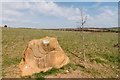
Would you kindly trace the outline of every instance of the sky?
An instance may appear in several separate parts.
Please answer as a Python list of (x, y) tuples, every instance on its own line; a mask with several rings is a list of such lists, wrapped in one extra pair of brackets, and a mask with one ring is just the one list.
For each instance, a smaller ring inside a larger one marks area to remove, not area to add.
[(71, 2), (73, 1), (69, 2), (58, 2), (53, 0), (51, 1), (45, 1), (43, 0), (39, 2), (34, 2), (34, 0), (32, 0), (33, 2), (28, 1), (26, 2), (16, 2), (13, 0), (13, 2), (8, 2), (6, 1), (6, 2), (2, 2), (2, 20), (1, 18), (2, 23), (0, 26), (4, 26), (6, 23), (8, 26), (9, 27), (17, 27), (34, 28), (44, 29), (57, 28), (76, 28), (80, 26), (81, 26), (81, 7), (83, 10), (83, 14), (84, 20), (87, 15), (87, 20), (84, 26), (87, 27), (97, 27), (101, 28), (116, 27), (118, 26), (118, 0), (115, 1), (117, 2), (100, 2), (96, 0), (93, 0), (93, 2)]

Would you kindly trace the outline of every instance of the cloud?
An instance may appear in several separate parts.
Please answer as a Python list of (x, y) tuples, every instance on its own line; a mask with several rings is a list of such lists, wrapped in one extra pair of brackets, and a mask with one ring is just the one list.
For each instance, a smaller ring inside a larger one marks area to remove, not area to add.
[(100, 13), (99, 14), (94, 16), (88, 15), (88, 19), (87, 23), (89, 23), (86, 25), (94, 26), (99, 27), (97, 26), (102, 27), (110, 27), (118, 25), (118, 12), (117, 7), (115, 10), (111, 10), (108, 6), (106, 6), (99, 8), (98, 11), (102, 12)]
[[(2, 6), (2, 20), (4, 22), (5, 20), (6, 22), (16, 22), (19, 21), (19, 18), (21, 18), (24, 15), (24, 13), (17, 10), (16, 8), (17, 8), (17, 5), (14, 5), (14, 3), (3, 3), (3, 6)], [(12, 8), (13, 6), (14, 5), (14, 8)], [(11, 5), (12, 5), (12, 6)], [(15, 7), (16, 6), (16, 7)]]
[(18, 16), (18, 17), (23, 15), (24, 14), (20, 12), (15, 10), (11, 10), (7, 9), (8, 10), (3, 10), (4, 15), (3, 13), (3, 15), (12, 16)]
[[(22, 3), (4, 3), (3, 6), (5, 9), (3, 10), (6, 15), (8, 16), (9, 15), (13, 15), (22, 16), (22, 12), (18, 12), (17, 10), (25, 10), (29, 9), (30, 14), (34, 14), (37, 13), (42, 14), (48, 16), (52, 16), (50, 15), (58, 17), (63, 17), (69, 20), (79, 20), (80, 18), (80, 9), (79, 8), (69, 7), (71, 8), (65, 7), (63, 7), (59, 6), (53, 2), (49, 2), (41, 1), (43, 2), (35, 3), (24, 2)], [(8, 6), (10, 7), (7, 7)]]
[(2, 3), (3, 5), (4, 10), (5, 9), (9, 9), (20, 10), (27, 9), (31, 7), (30, 3), (32, 2), (4, 2)]
[(18, 20), (14, 18), (3, 17), (5, 18), (2, 18), (2, 21), (14, 22)]
[(34, 3), (32, 7), (31, 6), (31, 10), (35, 12), (40, 12), (38, 13), (43, 14), (47, 16), (52, 15), (52, 16), (63, 17), (69, 20), (76, 20), (80, 19), (80, 9), (79, 8), (69, 7), (71, 8), (65, 7), (63, 7), (59, 6), (53, 2), (46, 2), (45, 1), (38, 3)]
[[(119, 2), (119, 0), (68, 0), (70, 1), (66, 0), (53, 0), (52, 1), (57, 2)], [(45, 1), (45, 0), (1, 0), (3, 2), (38, 2)], [(46, 0), (47, 1), (51, 1), (51, 0)]]
[[(19, 23), (18, 22), (22, 23), (22, 25), (27, 24), (25, 23), (30, 23), (35, 25), (36, 23), (36, 25), (40, 23), (40, 21), (38, 20), (35, 21), (29, 18), (29, 17), (36, 16), (36, 14), (43, 15), (47, 17), (51, 16), (53, 17), (57, 17), (56, 19), (62, 18), (67, 21), (75, 21), (73, 22), (78, 21), (82, 18), (81, 17), (80, 9), (71, 5), (71, 7), (62, 6), (55, 4), (57, 3), (51, 2), (47, 2), (43, 1), (41, 2), (31, 2), (33, 3), (29, 2), (25, 2), (13, 3), (15, 2), (11, 3), (3, 3), (3, 21), (7, 23), (8, 22), (10, 22), (14, 24), (15, 22)], [(88, 16), (88, 19), (86, 25), (89, 26), (100, 26), (104, 27), (109, 26), (107, 27), (111, 26), (109, 27), (116, 25), (117, 25), (117, 16), (118, 18), (117, 13), (118, 15), (117, 10), (118, 12), (117, 7), (115, 10), (111, 8), (108, 6), (106, 6), (100, 7), (100, 3), (98, 3), (92, 6), (95, 7), (97, 6), (97, 11), (100, 13), (95, 14), (95, 13), (90, 11), (88, 7), (88, 9), (86, 8), (82, 11), (85, 13), (83, 14)], [(95, 15), (91, 15), (89, 14), (90, 12)]]

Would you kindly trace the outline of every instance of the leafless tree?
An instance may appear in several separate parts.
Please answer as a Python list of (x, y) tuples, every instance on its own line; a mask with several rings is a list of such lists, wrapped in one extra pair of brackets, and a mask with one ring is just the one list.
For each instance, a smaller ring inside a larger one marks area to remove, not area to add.
[(85, 24), (87, 20), (87, 15), (84, 21), (83, 18), (83, 9), (81, 7), (81, 18), (82, 22), (81, 20), (82, 24), (82, 32), (83, 44), (83, 51), (84, 57), (84, 61), (86, 61), (85, 53), (84, 42), (84, 29), (83, 31), (84, 27), (84, 23)]

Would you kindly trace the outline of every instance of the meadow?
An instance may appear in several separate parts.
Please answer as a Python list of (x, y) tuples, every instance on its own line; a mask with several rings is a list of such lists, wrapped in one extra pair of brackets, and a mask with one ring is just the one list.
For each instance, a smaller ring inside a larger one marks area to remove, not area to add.
[[(26, 46), (29, 41), (33, 39), (39, 39), (48, 36), (57, 38), (58, 41), (60, 45), (66, 54), (70, 59), (70, 63), (62, 68), (60, 69), (53, 69), (45, 73), (42, 72), (29, 77), (29, 78), (33, 77), (37, 78), (50, 76), (51, 75), (57, 77), (59, 76), (62, 77), (65, 75), (67, 75), (67, 77), (71, 77), (88, 78), (114, 78), (118, 77), (118, 71), (119, 71), (118, 67), (118, 63), (120, 60), (120, 59), (118, 56), (118, 47), (113, 47), (113, 45), (118, 43), (118, 33), (102, 32), (84, 32), (85, 40), (85, 45), (86, 61), (83, 60), (82, 33), (83, 32), (77, 31), (68, 31), (50, 30), (30, 29), (26, 29), (8, 28), (2, 28), (2, 76), (5, 78), (22, 78), (20, 75), (21, 72), (20, 71), (18, 66), (21, 60), (22, 56), (22, 52)], [(72, 76), (73, 72), (76, 75)], [(69, 72), (66, 72), (66, 70), (69, 70)]]

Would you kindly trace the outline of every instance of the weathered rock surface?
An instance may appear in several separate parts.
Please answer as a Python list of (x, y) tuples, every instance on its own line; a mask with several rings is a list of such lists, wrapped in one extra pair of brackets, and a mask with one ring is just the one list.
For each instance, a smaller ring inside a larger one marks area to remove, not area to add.
[(52, 68), (59, 68), (63, 66), (64, 65), (68, 64), (70, 61), (69, 59), (64, 52), (60, 46), (56, 38), (48, 37), (47, 37), (40, 39), (36, 39), (29, 42), (27, 46), (24, 50), (22, 54), (22, 60), (20, 64), (19, 65), (20, 69), (22, 72), (22, 76), (32, 75), (34, 73), (38, 73), (42, 71), (44, 71), (44, 72)]

